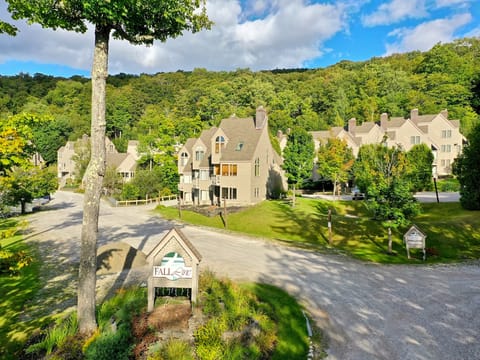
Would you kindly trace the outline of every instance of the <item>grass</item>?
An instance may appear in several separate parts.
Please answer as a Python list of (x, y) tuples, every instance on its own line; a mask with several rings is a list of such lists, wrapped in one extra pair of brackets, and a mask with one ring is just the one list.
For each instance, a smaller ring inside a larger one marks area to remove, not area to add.
[(261, 309), (273, 319), (277, 328), (277, 342), (274, 350), (270, 358), (271, 360), (280, 359), (297, 359), (301, 360), (305, 359), (309, 349), (309, 341), (306, 330), (306, 321), (301, 308), (294, 298), (284, 291), (271, 285), (257, 283), (245, 285), (261, 302)]
[[(228, 230), (280, 241), (298, 246), (306, 246), (316, 250), (337, 249), (361, 260), (379, 263), (423, 263), (420, 250), (412, 250), (412, 259), (408, 260), (403, 242), (403, 235), (409, 227), (393, 231), (393, 255), (387, 252), (388, 237), (386, 229), (377, 221), (371, 219), (363, 201), (332, 201), (317, 199), (296, 198), (296, 207), (282, 201), (266, 201), (236, 213), (229, 214), (227, 218)], [(480, 211), (467, 211), (462, 209), (459, 203), (422, 204), (423, 213), (412, 220), (427, 235), (426, 244), (428, 251), (426, 263), (449, 262), (480, 258)], [(193, 224), (223, 229), (224, 225), (219, 216), (208, 217), (192, 212), (183, 210), (181, 221)], [(159, 214), (168, 219), (178, 219), (178, 212), (176, 208), (158, 207)], [(328, 208), (332, 213), (332, 245), (329, 244), (328, 225)]]
[[(0, 345), (0, 358), (6, 360), (18, 358), (17, 354), (22, 348), (25, 342), (35, 329), (37, 329), (44, 323), (45, 319), (34, 319), (30, 321), (22, 321), (21, 316), (29, 300), (32, 299), (40, 288), (40, 283), (38, 275), (40, 264), (35, 261), (28, 266), (21, 269), (19, 275), (12, 276), (4, 275), (0, 276)], [(21, 235), (16, 234), (15, 229), (20, 225), (17, 219), (0, 220), (0, 231), (10, 232), (13, 235), (0, 239), (0, 246), (4, 249), (11, 251), (25, 251), (31, 254), (35, 258), (34, 250), (27, 246), (23, 241)]]

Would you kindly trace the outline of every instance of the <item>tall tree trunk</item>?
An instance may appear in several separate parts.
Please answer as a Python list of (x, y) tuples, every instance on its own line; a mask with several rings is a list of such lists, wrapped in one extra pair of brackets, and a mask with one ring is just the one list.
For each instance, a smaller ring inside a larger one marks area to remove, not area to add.
[(84, 177), (85, 186), (82, 229), (78, 288), (77, 313), (80, 332), (87, 334), (95, 331), (97, 327), (95, 315), (96, 296), (95, 292), (96, 286), (96, 269), (98, 222), (103, 180), (105, 175), (106, 163), (105, 135), (106, 127), (106, 81), (108, 74), (108, 50), (110, 29), (97, 25), (95, 31), (95, 45), (92, 72), (92, 102), (91, 135), (91, 158)]

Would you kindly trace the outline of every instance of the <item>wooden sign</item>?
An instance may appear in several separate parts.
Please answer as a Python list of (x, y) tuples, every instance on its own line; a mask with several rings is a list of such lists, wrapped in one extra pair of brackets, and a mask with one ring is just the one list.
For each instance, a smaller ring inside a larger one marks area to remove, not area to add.
[(201, 260), (201, 256), (194, 246), (178, 228), (172, 228), (146, 257), (151, 267), (152, 271), (148, 279), (148, 312), (153, 311), (155, 299), (155, 288), (159, 287), (168, 288), (191, 288), (191, 301), (195, 304), (198, 291), (199, 264)]
[(426, 248), (425, 244), (426, 236), (415, 224), (404, 234), (404, 242), (406, 246), (407, 254), (409, 260), (410, 258), (410, 249), (416, 248), (423, 249), (423, 260), (426, 260)]

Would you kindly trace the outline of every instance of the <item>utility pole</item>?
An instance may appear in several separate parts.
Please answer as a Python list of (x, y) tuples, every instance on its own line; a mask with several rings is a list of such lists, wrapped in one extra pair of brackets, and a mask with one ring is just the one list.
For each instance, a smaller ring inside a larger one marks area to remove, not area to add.
[(182, 217), (181, 201), (181, 196), (179, 195), (181, 194), (177, 195), (178, 203), (178, 207), (179, 219), (183, 218)]

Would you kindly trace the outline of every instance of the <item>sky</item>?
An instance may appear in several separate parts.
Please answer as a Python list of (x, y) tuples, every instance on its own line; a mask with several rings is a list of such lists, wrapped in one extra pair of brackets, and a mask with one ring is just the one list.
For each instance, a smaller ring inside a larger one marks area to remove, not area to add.
[[(344, 0), (338, 1), (315, 0), (207, 0), (207, 14), (214, 23), (212, 29), (193, 34), (186, 31), (181, 37), (163, 42), (157, 42), (152, 46), (134, 46), (125, 41), (110, 40), (109, 74), (127, 73), (131, 74), (185, 71), (202, 68), (212, 71), (231, 71), (248, 68), (252, 71), (299, 68), (323, 68), (343, 60), (359, 61), (417, 50), (426, 51), (438, 43), (447, 43), (459, 38), (480, 36), (480, 0)], [(42, 74), (69, 77), (75, 75), (89, 77), (93, 54), (93, 26), (84, 34), (59, 30), (42, 29), (38, 24), (29, 25), (24, 21), (12, 21), (5, 0), (0, 0), (0, 19), (16, 25), (20, 31), (15, 37), (0, 33), (0, 75), (14, 75), (19, 73)]]

